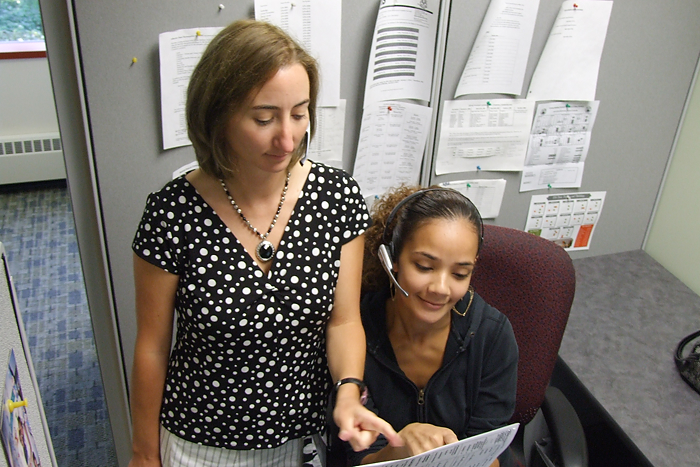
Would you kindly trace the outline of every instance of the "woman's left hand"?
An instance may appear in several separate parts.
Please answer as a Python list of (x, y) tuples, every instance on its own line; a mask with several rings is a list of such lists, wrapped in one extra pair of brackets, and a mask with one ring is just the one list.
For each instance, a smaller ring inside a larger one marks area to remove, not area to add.
[(402, 446), (403, 442), (401, 438), (391, 426), (388, 422), (380, 418), (361, 404), (357, 395), (342, 397), (339, 392), (333, 413), (334, 420), (339, 429), (339, 438), (349, 443), (355, 451), (361, 451), (367, 449), (376, 439), (380, 433), (383, 434), (391, 446), (398, 447)]

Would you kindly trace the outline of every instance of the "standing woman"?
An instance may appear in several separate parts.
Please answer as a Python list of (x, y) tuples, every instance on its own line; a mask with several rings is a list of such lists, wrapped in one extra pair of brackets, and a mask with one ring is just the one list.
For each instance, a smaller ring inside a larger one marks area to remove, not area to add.
[[(187, 94), (187, 124), (200, 168), (169, 182), (163, 189), (150, 195), (133, 243), (136, 291), (137, 335), (132, 380), (131, 408), (134, 429), (132, 466), (207, 465), (301, 465), (303, 444), (323, 431), (328, 393), (333, 386), (337, 403), (333, 416), (343, 437), (357, 449), (365, 449), (381, 432), (397, 443), (401, 443), (392, 428), (359, 403), (366, 342), (358, 309), (365, 230), (371, 221), (358, 186), (344, 171), (300, 159), (308, 145), (307, 128), (313, 129), (319, 81), (316, 62), (278, 27), (245, 19), (229, 25), (212, 40), (192, 74)], [(176, 343), (170, 352), (174, 316), (178, 317)]]
[[(387, 194), (373, 206), (373, 224), (366, 233), (365, 270), (363, 281), (362, 317), (367, 336), (367, 354), (365, 377), (370, 396), (367, 406), (392, 425), (403, 441), (403, 446), (395, 447), (380, 438), (366, 451), (351, 454), (353, 464), (383, 461), (407, 457), (484, 432), (507, 425), (515, 407), (518, 350), (511, 324), (503, 314), (486, 303), (470, 285), (483, 239), (482, 220), (475, 206), (460, 193), (448, 188), (419, 189), (403, 187)], [(510, 454), (506, 451), (494, 464), (510, 464)]]

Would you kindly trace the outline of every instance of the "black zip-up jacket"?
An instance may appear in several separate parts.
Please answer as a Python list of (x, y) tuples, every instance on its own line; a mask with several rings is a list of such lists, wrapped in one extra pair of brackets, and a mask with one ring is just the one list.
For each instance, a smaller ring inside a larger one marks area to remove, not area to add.
[[(387, 333), (385, 303), (388, 297), (388, 290), (365, 294), (361, 304), (362, 318), (367, 340), (367, 352), (364, 378), (369, 390), (368, 408), (390, 423), (397, 432), (415, 421), (449, 428), (461, 439), (507, 425), (514, 411), (516, 390), (518, 350), (512, 327), (506, 316), (487, 304), (477, 293), (465, 317), (452, 313), (452, 323), (441, 367), (430, 379), (424, 389), (420, 389), (400, 370)], [(381, 435), (368, 450), (349, 454), (352, 465), (358, 465), (367, 454), (378, 451), (388, 443)], [(500, 458), (502, 466), (510, 464), (510, 456), (507, 451)], [(457, 307), (461, 314), (468, 300), (459, 300)]]

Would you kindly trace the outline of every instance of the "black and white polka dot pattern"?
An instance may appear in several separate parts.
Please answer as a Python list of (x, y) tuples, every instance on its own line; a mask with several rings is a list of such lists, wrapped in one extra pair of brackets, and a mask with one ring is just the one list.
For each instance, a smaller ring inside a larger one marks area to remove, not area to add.
[(275, 448), (286, 441), (322, 431), (325, 418), (325, 404), (330, 385), (325, 354), (325, 326), (332, 308), (342, 245), (364, 232), (371, 221), (356, 181), (340, 170), (314, 163), (276, 253), (269, 274), (265, 275), (227, 227), (184, 177), (173, 180), (161, 190), (150, 195), (132, 247), (141, 258), (181, 278), (176, 296), (177, 340), (170, 359), (160, 422), (175, 435), (196, 443), (234, 449)]

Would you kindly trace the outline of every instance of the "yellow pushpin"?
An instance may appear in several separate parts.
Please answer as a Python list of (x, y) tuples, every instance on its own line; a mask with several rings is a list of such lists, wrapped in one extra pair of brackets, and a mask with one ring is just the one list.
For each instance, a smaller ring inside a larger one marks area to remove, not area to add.
[(11, 414), (16, 408), (21, 407), (23, 406), (26, 407), (27, 405), (27, 401), (25, 400), (15, 402), (10, 399), (9, 398), (6, 402), (7, 407)]
[(132, 64), (136, 64), (138, 60), (136, 57), (133, 57), (132, 60)]
[(201, 31), (197, 30), (196, 33), (197, 36), (201, 36), (201, 34), (202, 36)]

